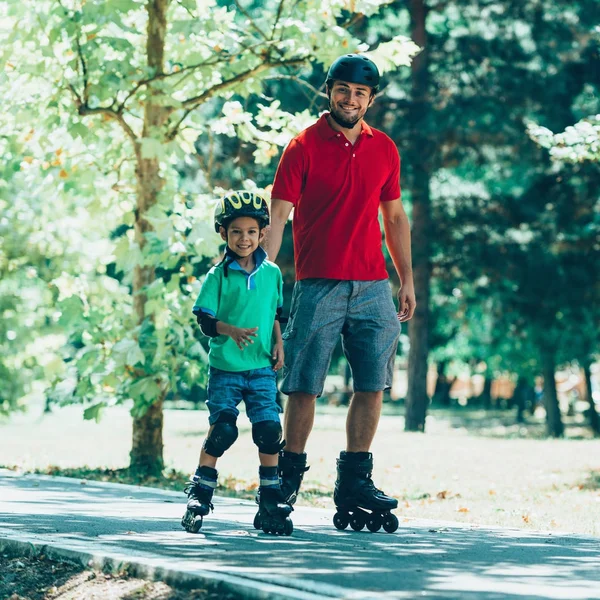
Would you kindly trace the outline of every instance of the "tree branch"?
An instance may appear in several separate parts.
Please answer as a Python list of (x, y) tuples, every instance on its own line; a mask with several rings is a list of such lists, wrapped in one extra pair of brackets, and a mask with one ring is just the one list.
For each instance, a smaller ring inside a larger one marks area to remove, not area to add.
[(265, 76), (265, 80), (281, 80), (286, 79), (291, 80), (298, 84), (308, 88), (314, 95), (322, 98), (327, 99), (327, 94), (318, 89), (306, 81), (294, 75), (287, 75), (279, 74), (266, 77)]
[(280, 19), (282, 13), (285, 0), (281, 0), (279, 4), (273, 25), (270, 39), (271, 41), (274, 39), (276, 28)]
[(134, 144), (136, 146), (138, 138), (133, 130), (125, 120), (122, 113), (112, 108), (101, 107), (93, 108), (84, 103), (83, 103), (78, 106), (78, 114), (82, 116), (95, 115), (100, 114), (105, 115), (114, 120), (117, 121)]
[(203, 67), (208, 67), (217, 65), (224, 62), (229, 62), (231, 57), (228, 54), (227, 56), (213, 61), (208, 60), (202, 63), (198, 63), (194, 65), (189, 65), (178, 70), (168, 73), (161, 73), (140, 81), (135, 85), (125, 97), (116, 110), (121, 112), (125, 107), (127, 101), (136, 94), (139, 89), (156, 81), (163, 80), (172, 77), (181, 75)]
[(174, 139), (178, 132), (180, 127), (190, 113), (201, 104), (205, 102), (219, 92), (236, 84), (240, 83), (265, 70), (276, 67), (289, 66), (304, 64), (307, 59), (291, 59), (289, 60), (272, 63), (270, 62), (262, 63), (251, 69), (243, 72), (212, 87), (201, 94), (183, 101), (181, 104), (185, 111), (183, 115), (167, 134), (167, 139), (170, 141)]
[(250, 24), (259, 34), (265, 41), (270, 39), (258, 26), (254, 21), (248, 12), (243, 8), (239, 2), (239, 0), (235, 0), (235, 4), (239, 11), (249, 20)]

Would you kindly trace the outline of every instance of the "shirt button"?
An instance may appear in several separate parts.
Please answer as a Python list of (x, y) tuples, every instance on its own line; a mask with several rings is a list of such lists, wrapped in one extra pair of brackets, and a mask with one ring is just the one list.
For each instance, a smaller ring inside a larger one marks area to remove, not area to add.
[(357, 155), (353, 154), (353, 156), (352, 154), (353, 158)]
[(349, 144), (350, 143), (345, 143), (345, 146), (348, 146)]
[(341, 137), (341, 134), (337, 134), (337, 137)]

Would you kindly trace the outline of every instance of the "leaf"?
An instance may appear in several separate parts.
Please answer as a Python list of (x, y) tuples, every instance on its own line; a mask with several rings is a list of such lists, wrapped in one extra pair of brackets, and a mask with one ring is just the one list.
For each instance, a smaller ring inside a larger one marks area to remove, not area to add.
[(85, 409), (83, 415), (85, 420), (94, 420), (98, 423), (101, 419), (102, 411), (105, 406), (105, 403), (97, 403)]
[(138, 363), (145, 364), (145, 357), (137, 341), (130, 339), (121, 339), (113, 348), (113, 352), (121, 357), (123, 365), (136, 366)]
[(461, 507), (457, 509), (457, 512), (462, 513), (466, 513), (470, 512), (470, 509), (465, 507)]
[(131, 397), (135, 400), (143, 399), (147, 402), (150, 403), (158, 397), (161, 392), (161, 388), (156, 382), (153, 376), (150, 376), (137, 381), (132, 385), (129, 390)]

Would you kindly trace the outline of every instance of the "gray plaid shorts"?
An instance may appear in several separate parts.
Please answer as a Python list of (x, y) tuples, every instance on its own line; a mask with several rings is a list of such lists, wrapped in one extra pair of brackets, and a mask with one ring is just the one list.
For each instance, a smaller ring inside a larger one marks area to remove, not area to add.
[(286, 394), (300, 392), (319, 396), (322, 392), (334, 348), (341, 334), (344, 353), (351, 367), (354, 391), (382, 391), (391, 388), (394, 362), (400, 331), (400, 327), (388, 280), (356, 281), (321, 279), (306, 279), (295, 282), (288, 324), (283, 334), (285, 357), (283, 372), (282, 392)]

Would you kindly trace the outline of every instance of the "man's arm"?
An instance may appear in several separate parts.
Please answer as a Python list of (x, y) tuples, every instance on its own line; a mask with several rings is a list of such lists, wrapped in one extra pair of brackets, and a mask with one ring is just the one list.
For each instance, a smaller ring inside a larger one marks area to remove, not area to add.
[(287, 201), (273, 198), (271, 201), (271, 218), (270, 227), (266, 230), (266, 234), (263, 240), (262, 245), (266, 252), (270, 261), (275, 262), (281, 247), (283, 234), (284, 229), (294, 204)]
[(401, 322), (408, 321), (413, 315), (416, 305), (412, 268), (410, 226), (401, 199), (379, 203), (383, 219), (386, 245), (388, 249), (400, 281), (401, 288), (398, 294), (398, 313)]

